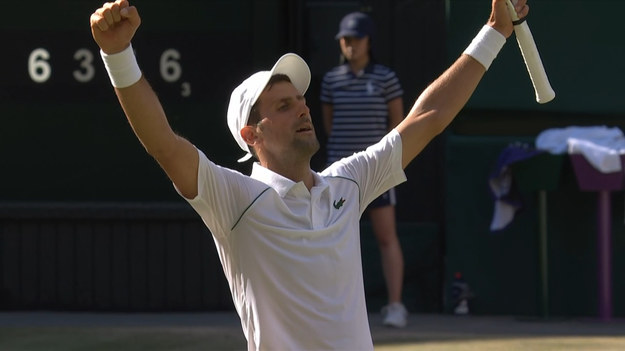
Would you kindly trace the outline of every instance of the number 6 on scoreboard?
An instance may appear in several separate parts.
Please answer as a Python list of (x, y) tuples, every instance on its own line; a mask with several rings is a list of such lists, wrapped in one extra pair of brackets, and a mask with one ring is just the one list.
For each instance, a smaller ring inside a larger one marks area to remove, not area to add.
[(524, 20), (519, 21), (518, 16), (511, 1), (507, 0), (508, 9), (513, 22), (515, 22), (514, 28), (517, 41), (534, 88), (537, 102), (542, 104), (551, 101), (555, 97), (555, 93), (550, 84), (532, 34), (526, 21)]

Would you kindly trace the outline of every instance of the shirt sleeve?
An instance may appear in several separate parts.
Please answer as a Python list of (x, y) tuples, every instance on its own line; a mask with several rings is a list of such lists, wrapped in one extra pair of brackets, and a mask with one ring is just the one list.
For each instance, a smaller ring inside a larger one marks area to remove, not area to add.
[(355, 180), (358, 185), (360, 190), (361, 204), (360, 212), (362, 214), (368, 205), (376, 198), (386, 191), (393, 187), (407, 180), (401, 163), (402, 157), (402, 142), (399, 133), (394, 129), (377, 143), (369, 147), (365, 150), (357, 153), (351, 156), (340, 160), (329, 166), (323, 173), (329, 175), (346, 177)]
[(219, 239), (229, 234), (238, 219), (248, 205), (266, 186), (236, 171), (217, 165), (211, 161), (198, 149), (199, 158), (198, 173), (198, 193), (194, 199), (185, 199), (201, 217), (213, 235)]

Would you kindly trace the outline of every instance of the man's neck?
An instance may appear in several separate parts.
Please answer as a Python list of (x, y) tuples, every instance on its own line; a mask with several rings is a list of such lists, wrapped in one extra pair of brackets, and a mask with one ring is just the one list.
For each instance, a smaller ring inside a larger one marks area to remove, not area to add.
[(269, 170), (295, 182), (296, 183), (303, 182), (309, 191), (314, 185), (314, 178), (310, 166), (310, 162), (302, 162), (298, 163), (286, 162), (264, 161), (266, 162), (261, 162), (261, 165)]

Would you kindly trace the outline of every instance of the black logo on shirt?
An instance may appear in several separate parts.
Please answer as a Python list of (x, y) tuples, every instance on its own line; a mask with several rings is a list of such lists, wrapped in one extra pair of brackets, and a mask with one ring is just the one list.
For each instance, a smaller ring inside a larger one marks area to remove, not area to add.
[(334, 208), (338, 210), (339, 209), (342, 207), (345, 201), (345, 199), (341, 197), (341, 198), (337, 203), (336, 199), (333, 203)]

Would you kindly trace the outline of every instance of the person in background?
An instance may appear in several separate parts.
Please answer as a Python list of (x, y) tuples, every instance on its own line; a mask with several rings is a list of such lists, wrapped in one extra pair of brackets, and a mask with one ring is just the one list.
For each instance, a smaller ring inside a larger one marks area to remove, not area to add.
[[(327, 163), (331, 164), (376, 143), (401, 122), (404, 116), (402, 95), (403, 91), (398, 78), (393, 70), (375, 61), (372, 54), (372, 38), (374, 30), (374, 24), (370, 16), (361, 12), (348, 13), (341, 21), (336, 38), (339, 42), (341, 52), (340, 64), (329, 71), (323, 77), (321, 89), (322, 116), (325, 131), (328, 136), (327, 151)], [(395, 188), (391, 188), (378, 197), (368, 206), (367, 211), (380, 251), (383, 274), (387, 290), (388, 304), (382, 309), (383, 325), (400, 328), (406, 326), (408, 313), (402, 302), (402, 293), (404, 274), (404, 263), (401, 246), (397, 234), (395, 212), (396, 199)]]

